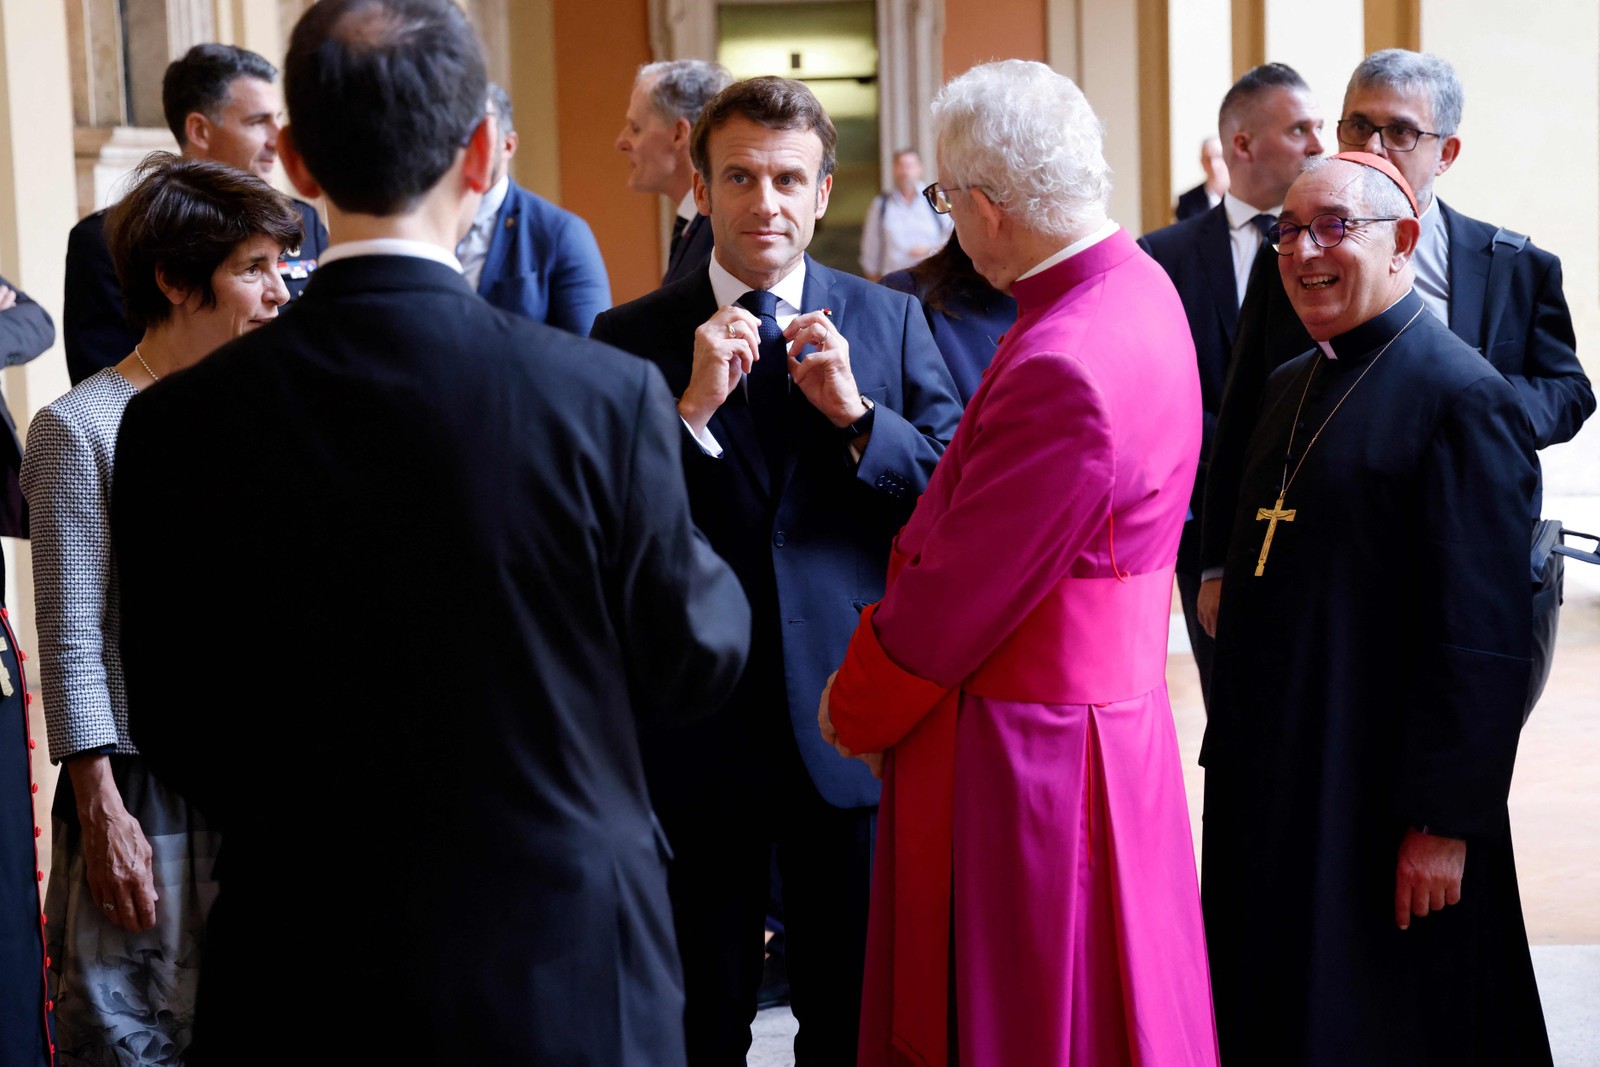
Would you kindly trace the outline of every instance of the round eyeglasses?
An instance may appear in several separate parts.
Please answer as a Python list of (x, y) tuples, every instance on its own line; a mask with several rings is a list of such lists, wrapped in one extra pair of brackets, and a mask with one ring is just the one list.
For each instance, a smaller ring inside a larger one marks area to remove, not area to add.
[(1341, 217), (1330, 213), (1317, 215), (1305, 226), (1282, 222), (1275, 223), (1267, 229), (1266, 240), (1280, 256), (1293, 255), (1302, 232), (1309, 231), (1313, 241), (1318, 247), (1326, 249), (1334, 247), (1342, 242), (1351, 226), (1365, 223), (1398, 221), (1398, 217), (1351, 218)]

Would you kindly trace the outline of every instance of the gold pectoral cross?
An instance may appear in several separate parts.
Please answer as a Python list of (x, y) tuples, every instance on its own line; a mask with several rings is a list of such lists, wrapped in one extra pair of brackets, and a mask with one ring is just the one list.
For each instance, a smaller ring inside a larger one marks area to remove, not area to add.
[(1278, 521), (1293, 522), (1296, 514), (1294, 509), (1283, 509), (1284, 496), (1281, 492), (1274, 507), (1257, 509), (1257, 521), (1269, 521), (1258, 561), (1254, 572), (1254, 576), (1262, 576)]

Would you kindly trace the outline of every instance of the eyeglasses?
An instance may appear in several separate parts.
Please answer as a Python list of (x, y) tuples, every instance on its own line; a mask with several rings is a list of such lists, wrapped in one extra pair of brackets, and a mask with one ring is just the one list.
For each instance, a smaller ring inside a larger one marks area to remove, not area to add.
[(1376, 126), (1363, 120), (1353, 119), (1342, 119), (1336, 125), (1339, 140), (1343, 144), (1354, 147), (1368, 144), (1374, 132), (1379, 135), (1382, 146), (1389, 151), (1407, 152), (1416, 148), (1421, 137), (1443, 137), (1441, 133), (1419, 130), (1402, 124), (1392, 124), (1385, 126)]
[(1302, 232), (1309, 231), (1316, 246), (1326, 249), (1334, 247), (1342, 242), (1350, 226), (1363, 223), (1397, 221), (1399, 217), (1367, 218), (1344, 218), (1329, 213), (1316, 216), (1305, 226), (1290, 223), (1278, 222), (1269, 227), (1266, 234), (1266, 240), (1280, 256), (1293, 255)]
[(964, 190), (978, 187), (950, 186), (944, 186), (936, 182), (923, 189), (921, 193), (935, 213), (941, 215), (948, 214), (952, 209), (952, 205), (948, 197), (949, 192)]

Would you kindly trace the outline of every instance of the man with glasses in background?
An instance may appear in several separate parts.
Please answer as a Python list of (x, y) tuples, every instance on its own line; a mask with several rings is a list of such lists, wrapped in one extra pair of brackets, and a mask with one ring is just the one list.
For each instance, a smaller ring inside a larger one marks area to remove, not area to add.
[(1253, 266), (1263, 247), (1265, 228), (1274, 221), (1286, 193), (1307, 158), (1321, 154), (1322, 113), (1301, 75), (1283, 63), (1268, 63), (1249, 70), (1230, 88), (1220, 105), (1218, 123), (1230, 185), (1217, 206), (1199, 216), (1146, 234), (1138, 243), (1167, 272), (1180, 296), (1193, 340), (1200, 377), (1203, 426), (1201, 459), (1180, 544), (1176, 581), (1204, 698), (1208, 691), (1213, 641), (1199, 621), (1195, 604), (1201, 583), (1199, 518), (1207, 477), (1206, 459), (1215, 430), (1237, 324), (1237, 316)]
[[(1351, 76), (1337, 128), (1341, 149), (1367, 151), (1390, 161), (1412, 186), (1420, 212), (1420, 230), (1413, 262), (1416, 290), (1429, 312), (1490, 362), (1513, 385), (1532, 424), (1536, 449), (1571, 439), (1595, 408), (1595, 398), (1575, 352), (1575, 334), (1563, 292), (1560, 261), (1521, 235), (1463, 215), (1437, 200), (1433, 184), (1459, 157), (1463, 90), (1452, 65), (1435, 55), (1390, 48), (1366, 57)], [(1204, 579), (1197, 601), (1201, 622), (1213, 634), (1222, 590), (1221, 571), (1229, 549), (1243, 455), (1268, 376), (1275, 367), (1312, 347), (1312, 339), (1295, 315), (1274, 264), (1264, 261), (1252, 275), (1243, 305), (1217, 433), (1211, 452), (1204, 509), (1201, 557)], [(1548, 640), (1553, 638), (1554, 613), (1548, 615)], [(1533, 518), (1538, 515), (1539, 493), (1532, 500)]]
[(1348, 152), (1306, 165), (1269, 236), (1283, 290), (1315, 346), (1269, 375), (1241, 457), (1202, 762), (1206, 768), (1202, 886), (1218, 1034), (1224, 1064), (1296, 1064), (1302, 1067), (1548, 1064), (1552, 1063), (1520, 906), (1507, 809), (1531, 652), (1527, 518), (1538, 476), (1533, 437), (1519, 392), (1431, 313), (1410, 268), (1423, 230), (1416, 201), (1397, 167), (1370, 152)]

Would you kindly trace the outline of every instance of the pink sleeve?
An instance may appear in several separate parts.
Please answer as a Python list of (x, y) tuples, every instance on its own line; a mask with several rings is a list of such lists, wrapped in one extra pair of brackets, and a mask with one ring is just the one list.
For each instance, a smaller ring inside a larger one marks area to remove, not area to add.
[(917, 553), (907, 560), (871, 621), (887, 658), (903, 670), (943, 688), (953, 688), (980, 666), (1106, 529), (1115, 472), (1115, 455), (1105, 400), (1087, 368), (1074, 356), (1037, 352), (1009, 365), (989, 389), (964, 452), (961, 477), (947, 508), (935, 518)]

